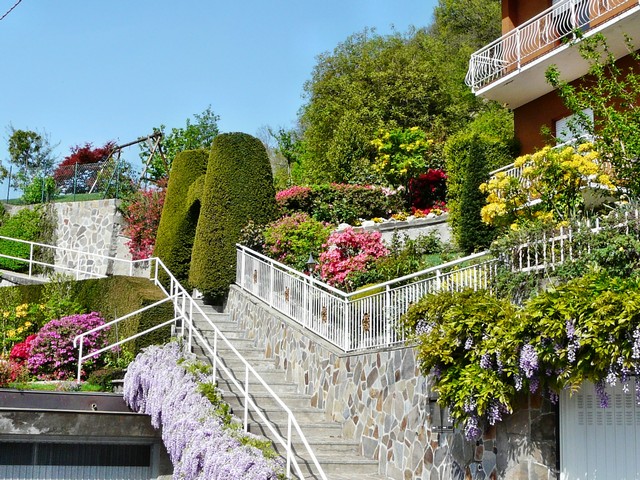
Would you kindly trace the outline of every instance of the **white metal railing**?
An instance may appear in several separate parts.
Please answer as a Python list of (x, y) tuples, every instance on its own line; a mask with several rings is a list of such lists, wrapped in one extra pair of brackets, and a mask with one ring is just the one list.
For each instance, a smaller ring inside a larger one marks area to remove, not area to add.
[(628, 235), (633, 227), (637, 232), (640, 227), (640, 213), (638, 209), (622, 212), (611, 212), (605, 222), (599, 218), (585, 219), (576, 225), (562, 226), (552, 232), (543, 232), (535, 238), (531, 238), (515, 246), (511, 253), (511, 257), (502, 259), (510, 265), (512, 271), (530, 272), (548, 269), (552, 270), (561, 265), (578, 259), (582, 256), (591, 252), (592, 247), (587, 236), (609, 229), (623, 229)]
[[(300, 478), (305, 478), (293, 449), (293, 439), (294, 435), (302, 442), (316, 470), (314, 478), (328, 480), (300, 426), (289, 407), (282, 401), (269, 385), (230, 342), (205, 313), (186, 290), (171, 273), (160, 259), (154, 257), (147, 260), (154, 265), (152, 280), (165, 293), (166, 298), (148, 306), (78, 335), (74, 339), (74, 346), (78, 348), (77, 381), (80, 381), (82, 362), (99, 354), (156, 330), (172, 324), (177, 325), (177, 333), (185, 340), (187, 348), (191, 351), (194, 338), (198, 340), (199, 344), (207, 353), (212, 362), (213, 382), (217, 379), (218, 372), (222, 371), (226, 379), (233, 384), (243, 399), (244, 405), (243, 420), (244, 430), (248, 432), (249, 411), (258, 416), (273, 435), (272, 439), (281, 445), (286, 450), (286, 470), (288, 479), (293, 471)], [(137, 334), (113, 343), (95, 351), (83, 353), (84, 337), (92, 333), (109, 328), (128, 318), (167, 302), (172, 302), (174, 306), (174, 317)], [(286, 435), (281, 434), (276, 425), (268, 419), (251, 396), (256, 390), (254, 386), (261, 386), (287, 415)], [(242, 362), (244, 369), (244, 379), (238, 379), (222, 360), (218, 352), (221, 345), (225, 345), (232, 355)], [(194, 327), (194, 314), (199, 314), (214, 331), (213, 345)], [(160, 280), (160, 274), (168, 280), (163, 284)]]
[(549, 51), (578, 30), (588, 30), (595, 24), (599, 24), (606, 15), (626, 4), (630, 7), (638, 5), (638, 0), (561, 0), (552, 6), (478, 51), (471, 56), (465, 82), (474, 92), (512, 72), (520, 70), (522, 66)]
[[(76, 279), (101, 278), (108, 276), (103, 270), (106, 264), (123, 263), (130, 276), (143, 275), (152, 280), (165, 294), (166, 298), (76, 336), (73, 342), (78, 351), (77, 382), (81, 379), (82, 363), (88, 359), (161, 328), (171, 325), (179, 325), (178, 332), (181, 337), (185, 338), (187, 347), (191, 350), (194, 337), (198, 340), (203, 349), (209, 354), (213, 365), (213, 381), (220, 369), (227, 379), (236, 387), (244, 402), (244, 430), (248, 431), (249, 409), (262, 420), (275, 439), (286, 451), (286, 466), (288, 479), (293, 471), (300, 478), (305, 478), (294, 452), (292, 439), (294, 435), (302, 442), (316, 470), (314, 478), (328, 479), (292, 412), (258, 373), (227, 339), (162, 262), (158, 257), (134, 261), (115, 258), (83, 251), (1, 236), (0, 242), (14, 243), (28, 246), (28, 256), (22, 257), (0, 253), (0, 257), (27, 264), (29, 278), (35, 276), (37, 267), (54, 271), (72, 272)], [(100, 349), (84, 353), (84, 339), (87, 335), (113, 326), (135, 315), (171, 301), (175, 309), (173, 318), (129, 337), (119, 340)], [(251, 396), (255, 385), (261, 385), (287, 416), (286, 436), (281, 435), (276, 426), (265, 415)], [(219, 346), (225, 344), (235, 357), (239, 359), (244, 366), (244, 378), (239, 381), (226, 366), (218, 353)], [(214, 332), (213, 345), (196, 330), (194, 323), (194, 314), (199, 314), (210, 325)], [(57, 252), (63, 252), (66, 257), (67, 265), (60, 265), (48, 259)], [(160, 280), (160, 274), (166, 278), (166, 286)], [(76, 264), (70, 261), (71, 257), (76, 257)], [(135, 268), (140, 265), (147, 267), (142, 270)]]
[(237, 244), (237, 264), (236, 283), (244, 290), (261, 299), (305, 328), (320, 336), (345, 352), (374, 348), (388, 347), (404, 343), (405, 339), (399, 327), (399, 319), (409, 306), (428, 293), (444, 290), (460, 290), (464, 288), (491, 288), (491, 282), (495, 276), (496, 260), (488, 258), (488, 252), (482, 252), (393, 280), (350, 293), (346, 293), (243, 246)]
[[(20, 257), (13, 255), (5, 254), (0, 251), (0, 258), (26, 264), (28, 277), (38, 277), (37, 267), (44, 271), (70, 273), (77, 280), (92, 278), (105, 278), (109, 269), (118, 264), (122, 266), (122, 270), (130, 276), (148, 276), (148, 272), (144, 267), (148, 266), (148, 260), (126, 260), (74, 249), (8, 237), (0, 235), (0, 244), (9, 244), (22, 245), (28, 248), (28, 257)], [(56, 253), (65, 258), (65, 265), (56, 260)]]

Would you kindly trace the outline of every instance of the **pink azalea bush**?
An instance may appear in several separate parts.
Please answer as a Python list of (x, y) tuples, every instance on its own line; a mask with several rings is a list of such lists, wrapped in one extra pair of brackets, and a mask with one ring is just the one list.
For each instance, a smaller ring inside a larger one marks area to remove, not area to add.
[(124, 381), (124, 399), (131, 409), (139, 413), (150, 415), (152, 424), (156, 429), (162, 427), (162, 438), (174, 468), (174, 477), (187, 480), (196, 479), (275, 480), (282, 468), (277, 460), (267, 460), (258, 449), (244, 445), (226, 429), (221, 418), (215, 415), (210, 401), (198, 391), (198, 381), (207, 381), (205, 377), (198, 378), (184, 368), (183, 351), (178, 343), (172, 342), (162, 346), (152, 346), (145, 349), (129, 366)]
[(356, 272), (365, 272), (376, 259), (388, 255), (389, 251), (382, 242), (380, 232), (356, 232), (350, 227), (342, 231), (332, 233), (329, 237), (319, 258), (319, 266), (322, 279), (331, 285), (336, 287), (350, 289), (349, 274)]
[[(31, 344), (27, 365), (32, 374), (41, 379), (51, 379), (64, 380), (75, 377), (77, 366), (77, 359), (78, 351), (73, 345), (73, 340), (75, 336), (99, 326), (105, 323), (99, 313), (93, 312), (91, 313), (67, 316), (59, 319), (52, 320), (42, 327)], [(83, 355), (107, 346), (107, 328), (85, 336), (83, 342)], [(84, 368), (83, 372), (87, 373), (98, 366), (98, 359), (83, 362)]]

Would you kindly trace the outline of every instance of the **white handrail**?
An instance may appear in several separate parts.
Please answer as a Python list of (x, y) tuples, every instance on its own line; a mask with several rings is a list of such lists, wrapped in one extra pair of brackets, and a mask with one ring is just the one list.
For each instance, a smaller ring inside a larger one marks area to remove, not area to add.
[[(82, 362), (87, 359), (173, 323), (180, 319), (182, 324), (181, 335), (186, 335), (189, 349), (194, 336), (210, 356), (213, 364), (213, 380), (215, 381), (219, 368), (238, 390), (244, 400), (245, 412), (243, 423), (245, 431), (248, 431), (248, 413), (249, 409), (260, 418), (279, 444), (283, 446), (287, 454), (287, 474), (289, 479), (292, 467), (299, 478), (305, 478), (292, 447), (291, 432), (292, 427), (299, 437), (316, 469), (320, 479), (327, 480), (327, 477), (292, 411), (273, 390), (270, 386), (229, 341), (222, 332), (209, 318), (159, 258), (154, 257), (146, 260), (155, 263), (152, 280), (168, 297), (78, 335), (74, 339), (74, 347), (78, 348), (77, 382), (80, 382)], [(110, 327), (126, 319), (158, 306), (169, 301), (174, 304), (175, 317), (131, 336), (108, 345), (100, 349), (84, 354), (83, 349), (85, 336)], [(251, 387), (254, 383), (261, 385), (287, 416), (287, 438), (283, 437), (272, 422), (264, 414), (251, 396)], [(218, 353), (219, 342), (223, 342), (227, 347), (243, 364), (245, 375), (244, 383), (238, 380), (222, 361)], [(214, 341), (213, 348), (195, 327), (193, 323), (193, 316), (197, 311), (214, 330)], [(168, 290), (159, 280), (160, 270), (168, 277)], [(185, 333), (185, 322), (189, 328)], [(253, 382), (248, 382), (249, 378), (253, 378)]]
[[(324, 480), (328, 479), (292, 412), (273, 390), (269, 385), (229, 341), (222, 332), (208, 317), (201, 308), (167, 268), (159, 258), (153, 258), (156, 262), (156, 269), (161, 268), (169, 278), (174, 305), (180, 310), (181, 318), (189, 324), (189, 330), (188, 341), (190, 346), (194, 334), (211, 356), (214, 363), (214, 381), (216, 373), (216, 365), (227, 375), (227, 379), (231, 381), (238, 390), (244, 395), (245, 409), (251, 406), (253, 412), (258, 415), (273, 434), (277, 441), (287, 450), (287, 466), (293, 465), (298, 476), (304, 477), (290, 444), (290, 438), (284, 439), (266, 417), (251, 397), (249, 387), (250, 383), (246, 381), (244, 386), (239, 382), (228, 368), (221, 362), (217, 352), (217, 342), (221, 339), (244, 365), (247, 378), (249, 371), (288, 416), (288, 421), (293, 425), (317, 470), (318, 475)], [(194, 308), (209, 324), (215, 332), (213, 349), (194, 326), (192, 317)], [(180, 306), (179, 298), (189, 303), (188, 316), (184, 303)], [(245, 432), (248, 428), (248, 418), (245, 413), (244, 424)], [(288, 469), (287, 475), (291, 474)]]

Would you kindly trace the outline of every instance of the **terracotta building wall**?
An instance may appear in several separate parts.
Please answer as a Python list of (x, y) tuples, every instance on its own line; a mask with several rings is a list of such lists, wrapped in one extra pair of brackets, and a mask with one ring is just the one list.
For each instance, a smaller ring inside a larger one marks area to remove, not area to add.
[[(567, 116), (571, 113), (565, 106), (555, 91), (536, 99), (514, 110), (514, 121), (516, 138), (520, 141), (522, 154), (531, 153), (543, 147), (547, 142), (541, 131), (542, 127), (546, 126), (553, 135), (555, 135), (555, 122), (558, 120)], [(617, 64), (623, 71), (634, 66), (638, 72), (638, 66), (631, 56), (627, 55), (619, 60)], [(578, 85), (585, 80), (578, 80), (572, 83)]]
[(502, 33), (505, 34), (551, 6), (552, 4), (551, 0), (502, 0)]

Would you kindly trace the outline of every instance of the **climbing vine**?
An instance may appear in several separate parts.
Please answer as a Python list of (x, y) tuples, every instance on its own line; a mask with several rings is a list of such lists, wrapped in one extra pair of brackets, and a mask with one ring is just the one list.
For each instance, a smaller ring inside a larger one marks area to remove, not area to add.
[[(463, 430), (469, 440), (480, 438), (485, 426), (495, 424), (512, 411), (517, 395), (527, 392), (543, 395), (555, 403), (561, 390), (576, 391), (585, 380), (595, 383), (600, 405), (605, 408), (610, 401), (604, 386), (620, 382), (628, 389), (630, 376), (640, 374), (640, 279), (636, 276), (621, 278), (610, 276), (605, 270), (594, 268), (584, 276), (547, 290), (519, 306), (495, 297), (488, 292), (466, 290), (461, 292), (430, 294), (411, 307), (401, 320), (411, 342), (416, 342), (422, 373), (434, 376), (434, 389), (439, 393), (440, 403), (449, 407), (451, 416)], [(640, 388), (636, 387), (636, 399), (640, 405)]]

